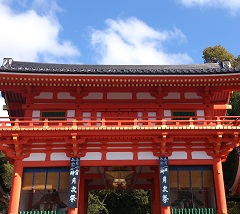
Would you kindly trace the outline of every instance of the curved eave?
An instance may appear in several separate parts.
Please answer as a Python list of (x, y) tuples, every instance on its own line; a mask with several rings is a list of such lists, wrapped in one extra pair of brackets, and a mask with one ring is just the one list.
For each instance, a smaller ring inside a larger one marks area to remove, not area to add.
[(236, 88), (236, 90), (240, 90), (240, 74), (238, 73), (208, 75), (162, 75), (164, 74), (158, 75), (107, 75), (85, 74), (81, 75), (77, 74), (50, 74), (28, 73), (22, 73), (0, 72), (0, 87), (5, 85), (16, 86), (14, 85), (27, 86), (92, 86), (108, 86), (112, 87), (127, 86), (174, 86), (178, 87), (189, 86), (216, 86), (229, 87)]

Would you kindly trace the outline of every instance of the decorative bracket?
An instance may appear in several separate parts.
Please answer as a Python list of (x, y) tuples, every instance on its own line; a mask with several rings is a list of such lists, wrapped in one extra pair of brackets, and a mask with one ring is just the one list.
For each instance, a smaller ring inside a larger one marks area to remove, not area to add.
[(158, 149), (159, 148), (157, 152), (157, 156), (166, 156), (167, 154), (167, 142), (169, 141), (168, 134), (167, 132), (163, 132), (161, 137), (158, 137), (154, 138), (154, 143), (155, 141), (158, 145)]
[(79, 145), (85, 143), (86, 138), (85, 140), (85, 138), (78, 137), (77, 133), (71, 133), (71, 135), (70, 139), (65, 140), (66, 142), (67, 143), (72, 145), (72, 150), (71, 157), (81, 157), (82, 155), (79, 151)]

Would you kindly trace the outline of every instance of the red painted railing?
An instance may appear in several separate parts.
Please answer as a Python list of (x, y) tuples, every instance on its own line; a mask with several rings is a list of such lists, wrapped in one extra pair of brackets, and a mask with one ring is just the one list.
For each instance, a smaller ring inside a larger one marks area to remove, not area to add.
[(238, 116), (219, 116), (214, 118), (192, 117), (188, 119), (183, 119), (175, 117), (170, 119), (170, 117), (158, 120), (156, 119), (132, 119), (104, 118), (97, 120), (90, 118), (79, 119), (67, 118), (65, 120), (61, 120), (64, 118), (52, 118), (47, 119), (35, 118), (0, 118), (0, 128), (25, 127), (31, 128), (38, 127), (142, 127), (146, 126), (151, 127), (155, 126), (170, 127), (178, 127), (182, 126), (186, 127), (187, 126), (191, 127), (204, 126), (211, 127), (209, 126), (218, 127), (227, 127), (231, 126), (240, 127), (240, 121)]

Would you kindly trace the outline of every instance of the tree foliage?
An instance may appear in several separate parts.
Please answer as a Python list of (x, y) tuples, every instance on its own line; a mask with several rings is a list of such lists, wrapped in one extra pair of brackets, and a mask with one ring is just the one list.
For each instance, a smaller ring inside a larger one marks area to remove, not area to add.
[(95, 214), (99, 213), (99, 211), (103, 212), (107, 214), (109, 213), (104, 202), (104, 198), (102, 199), (100, 199), (100, 196), (103, 194), (100, 192), (105, 192), (106, 197), (107, 196), (107, 192), (105, 190), (99, 191), (91, 190), (93, 191), (89, 191), (88, 198), (88, 209), (87, 213), (90, 214)]
[(231, 53), (226, 50), (223, 46), (219, 45), (215, 46), (210, 46), (204, 49), (203, 52), (203, 58), (205, 63), (215, 63), (225, 61), (230, 61), (231, 65), (234, 67), (238, 67), (240, 64), (240, 56), (236, 57)]
[(216, 45), (218, 46), (211, 46), (204, 49), (203, 54), (203, 58), (206, 63), (216, 63), (220, 61), (230, 60), (232, 63), (234, 59), (234, 55), (228, 52), (225, 48), (220, 45)]
[(9, 163), (6, 156), (0, 151), (0, 182), (2, 182), (2, 187), (3, 187), (5, 192), (9, 192), (10, 189), (12, 184), (12, 177), (13, 169), (13, 165), (9, 164)]
[[(151, 205), (150, 191), (141, 189), (139, 191), (138, 189), (122, 190), (117, 189), (115, 190), (108, 190), (94, 191), (90, 191), (88, 204), (89, 204), (88, 210), (88, 214), (94, 214), (100, 212), (98, 213), (111, 214), (111, 213), (118, 214), (125, 214), (126, 212), (130, 214), (144, 214), (151, 213)], [(91, 203), (93, 202), (92, 198), (95, 198), (96, 206)]]
[(232, 105), (232, 109), (230, 110), (228, 110), (228, 115), (233, 116), (239, 116), (240, 114), (240, 92), (234, 92), (230, 100), (230, 104)]
[(0, 151), (0, 184), (2, 189), (5, 193), (0, 199), (0, 213), (7, 213), (9, 202), (9, 193), (12, 182), (12, 173), (13, 169), (12, 165), (8, 163), (6, 156)]

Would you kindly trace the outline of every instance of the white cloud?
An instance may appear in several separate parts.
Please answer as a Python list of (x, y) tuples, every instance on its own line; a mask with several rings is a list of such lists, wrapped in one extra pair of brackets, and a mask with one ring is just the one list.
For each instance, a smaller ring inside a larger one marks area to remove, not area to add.
[(35, 0), (30, 7), (26, 7), (26, 4), (21, 5), (23, 10), (20, 12), (12, 8), (12, 1), (0, 0), (0, 24), (1, 28), (0, 39), (0, 59), (6, 57), (10, 57), (15, 60), (38, 61), (71, 61), (80, 54), (78, 49), (68, 40), (62, 40), (60, 37), (61, 26), (53, 12), (59, 10), (55, 1), (51, 1), (48, 5), (50, 9), (44, 15), (43, 11), (37, 11), (37, 8), (46, 8), (47, 0)]
[(213, 7), (226, 9), (230, 10), (230, 13), (235, 14), (238, 12), (240, 12), (240, 1), (238, 0), (176, 0), (178, 1), (184, 5), (189, 7), (192, 6), (198, 6)]
[(5, 105), (5, 103), (4, 99), (0, 96), (0, 114), (0, 120), (7, 120), (3, 118), (1, 118), (2, 117), (8, 117), (8, 112), (5, 110), (3, 110), (3, 105)]
[(187, 54), (183, 53), (167, 53), (164, 48), (163, 45), (167, 40), (174, 39), (181, 42), (186, 40), (185, 36), (179, 29), (175, 28), (171, 31), (165, 31), (156, 30), (136, 18), (133, 17), (125, 20), (116, 20), (108, 19), (106, 20), (107, 28), (103, 30), (92, 29), (91, 40), (91, 44), (95, 49), (98, 56), (98, 63), (103, 64), (180, 64), (189, 63), (193, 61)]

